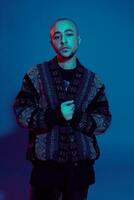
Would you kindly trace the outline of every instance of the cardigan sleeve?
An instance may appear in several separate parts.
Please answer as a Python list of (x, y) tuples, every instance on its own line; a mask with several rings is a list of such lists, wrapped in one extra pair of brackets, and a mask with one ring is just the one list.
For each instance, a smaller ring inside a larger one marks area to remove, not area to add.
[(111, 122), (111, 118), (112, 118), (109, 108), (108, 100), (105, 93), (105, 88), (104, 83), (103, 85), (93, 100), (87, 108), (85, 112), (78, 110), (78, 119), (77, 123), (76, 121), (72, 119), (71, 122), (71, 126), (76, 129), (82, 132), (87, 135), (98, 134), (100, 134), (106, 131), (109, 126)]
[[(39, 104), (39, 95), (30, 78), (28, 75), (29, 74), (26, 74), (23, 79), (22, 87), (21, 88), (18, 94), (15, 99), (13, 107), (17, 122), (21, 127), (30, 129), (32, 130), (48, 132), (48, 130), (51, 128), (47, 125), (46, 118), (46, 109), (40, 107)], [(55, 125), (55, 121), (53, 121), (53, 126)]]
[(47, 132), (53, 128), (56, 125), (66, 126), (67, 125), (67, 121), (63, 116), (60, 109), (60, 105), (59, 105), (54, 109), (51, 108), (47, 106), (46, 109), (41, 108), (39, 105), (39, 95), (29, 75), (31, 73), (27, 73), (24, 77), (23, 79), (22, 86), (18, 94), (15, 99), (13, 107), (16, 118), (17, 121), (20, 126), (24, 128), (29, 128), (27, 129), (33, 130), (33, 129), (40, 132), (40, 131)]

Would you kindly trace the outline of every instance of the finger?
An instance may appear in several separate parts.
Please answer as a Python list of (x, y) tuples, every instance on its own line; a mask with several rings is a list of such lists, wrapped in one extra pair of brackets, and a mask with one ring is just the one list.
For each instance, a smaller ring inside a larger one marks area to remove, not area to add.
[(70, 103), (65, 106), (75, 107), (75, 104), (74, 103)]
[(74, 105), (72, 108), (71, 106), (69, 110), (71, 111), (71, 112), (75, 110), (75, 109)]
[(68, 105), (72, 104), (74, 101), (75, 100), (68, 100), (70, 101), (66, 101), (65, 104)]

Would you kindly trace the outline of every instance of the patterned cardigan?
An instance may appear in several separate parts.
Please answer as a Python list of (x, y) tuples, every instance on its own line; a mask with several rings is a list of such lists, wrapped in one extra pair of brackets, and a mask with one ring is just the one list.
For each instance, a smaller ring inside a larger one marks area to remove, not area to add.
[[(27, 159), (32, 161), (39, 160), (54, 160), (58, 162), (74, 161), (85, 160), (85, 159), (94, 160), (98, 159), (99, 155), (99, 148), (96, 139), (96, 135), (99, 134), (104, 133), (111, 123), (111, 115), (109, 108), (108, 100), (105, 94), (105, 86), (95, 73), (82, 66), (77, 57), (77, 66), (67, 91), (65, 90), (61, 73), (57, 62), (57, 58), (55, 56), (53, 59), (31, 67), (24, 76), (22, 86), (18, 94), (15, 99), (14, 106), (14, 110), (18, 124), (21, 126), (28, 129), (29, 133), (29, 139), (27, 151)], [(72, 119), (67, 121), (64, 118), (60, 110), (60, 106), (62, 102), (74, 99), (75, 107), (75, 111)]]

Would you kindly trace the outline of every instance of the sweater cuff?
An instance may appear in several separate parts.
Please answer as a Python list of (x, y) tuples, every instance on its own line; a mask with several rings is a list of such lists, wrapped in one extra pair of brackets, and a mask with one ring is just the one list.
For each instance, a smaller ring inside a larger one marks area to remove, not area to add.
[(72, 128), (76, 128), (82, 117), (83, 112), (79, 109), (75, 111), (72, 119), (70, 120), (69, 121)]
[(29, 129), (33, 130), (33, 129), (37, 131), (44, 130), (44, 131), (48, 131), (48, 130), (45, 123), (45, 117), (44, 110), (38, 107), (32, 112), (31, 116), (28, 126)]
[(93, 117), (91, 115), (87, 115), (83, 112), (81, 110), (77, 110), (74, 114), (74, 115), (72, 119), (71, 121), (70, 119), (70, 124), (72, 127), (77, 129), (78, 130), (82, 131), (84, 134), (89, 135), (91, 135), (89, 136), (93, 135), (94, 131), (95, 130), (97, 126), (95, 121)]
[(56, 125), (66, 126), (67, 122), (63, 116), (60, 109), (60, 105), (58, 106), (54, 109), (50, 108), (46, 110), (45, 114), (46, 118), (46, 122), (49, 127), (51, 128)]

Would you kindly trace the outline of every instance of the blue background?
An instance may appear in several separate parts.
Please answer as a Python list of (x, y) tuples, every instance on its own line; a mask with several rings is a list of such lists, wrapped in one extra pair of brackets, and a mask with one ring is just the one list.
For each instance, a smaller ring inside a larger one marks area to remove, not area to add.
[(88, 195), (90, 199), (96, 200), (101, 199), (106, 200), (121, 199), (123, 200), (134, 199), (134, 127), (133, 129), (134, 119), (133, 115), (134, 111), (134, 81), (133, 77), (134, 69), (134, 1), (126, 0), (99, 0), (85, 1), (59, 0), (55, 1), (41, 0), (18, 0), (4, 0), (0, 2), (0, 27), (1, 31), (0, 40), (0, 72), (1, 76), (0, 99), (0, 200), (28, 200), (28, 183), (31, 170), (31, 163), (25, 160), (25, 154), (28, 138), (27, 130), (20, 128), (16, 123), (12, 107), (15, 97), (21, 86), (22, 79), (25, 73), (32, 65), (52, 58), (55, 54), (49, 42), (49, 28), (55, 19), (62, 17), (68, 17), (73, 19), (78, 24), (82, 41), (77, 55), (83, 65), (95, 72), (101, 77), (106, 86), (106, 93), (109, 99), (110, 109), (112, 113), (112, 123), (106, 133), (97, 137), (101, 150), (101, 157), (96, 163), (95, 167), (96, 173), (96, 184), (91, 187)]

